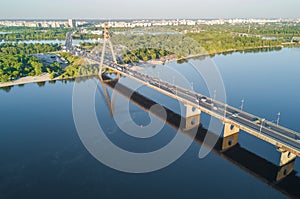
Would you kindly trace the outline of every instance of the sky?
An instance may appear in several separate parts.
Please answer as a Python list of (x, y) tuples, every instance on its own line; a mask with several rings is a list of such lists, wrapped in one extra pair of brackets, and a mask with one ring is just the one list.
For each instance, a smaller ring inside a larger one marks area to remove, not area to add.
[(300, 18), (300, 0), (104, 0), (19, 0), (0, 0), (0, 19), (65, 19), (69, 18), (82, 19), (157, 19), (164, 18), (168, 19), (199, 18)]

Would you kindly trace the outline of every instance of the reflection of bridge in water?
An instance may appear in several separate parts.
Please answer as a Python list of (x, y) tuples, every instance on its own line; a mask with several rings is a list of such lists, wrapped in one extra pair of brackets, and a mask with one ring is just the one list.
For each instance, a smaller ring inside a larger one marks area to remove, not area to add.
[[(272, 123), (253, 115), (228, 105), (227, 104), (210, 98), (162, 80), (148, 75), (124, 66), (117, 63), (111, 42), (108, 28), (106, 25), (104, 35), (104, 42), (101, 59), (97, 54), (88, 54), (72, 46), (72, 41), (71, 37), (72, 33), (67, 33), (66, 47), (67, 51), (73, 54), (84, 57), (96, 63), (100, 63), (99, 72), (100, 78), (103, 74), (103, 69), (105, 68), (109, 69), (117, 74), (117, 78), (121, 75), (132, 79), (155, 90), (179, 101), (185, 105), (186, 109), (184, 119), (185, 117), (185, 130), (193, 129), (200, 125), (200, 116), (202, 112), (206, 113), (220, 120), (224, 125), (223, 138), (229, 142), (223, 142), (223, 147), (224, 149), (232, 147), (236, 145), (240, 129), (275, 146), (278, 151), (281, 155), (278, 161), (278, 166), (287, 166), (292, 167), (294, 161), (297, 156), (300, 156), (300, 134), (291, 130)], [(106, 44), (107, 40), (110, 47), (112, 55), (109, 57), (105, 57)], [(289, 169), (287, 170), (284, 169), (283, 173), (288, 174)]]
[[(289, 197), (300, 198), (300, 177), (296, 176), (296, 172), (293, 170), (295, 162), (294, 160), (282, 166), (276, 165), (264, 159), (240, 146), (238, 142), (238, 134), (234, 134), (226, 137), (218, 138), (217, 144), (213, 147), (213, 152), (235, 165), (276, 189)], [(157, 103), (123, 85), (119, 84), (116, 86), (119, 80), (113, 80), (106, 76), (102, 76), (104, 80), (100, 79), (102, 83), (103, 91), (107, 100), (107, 103), (110, 109), (112, 115), (113, 113), (114, 102), (111, 100), (106, 88), (107, 87), (111, 88), (115, 92), (121, 95), (145, 111), (150, 113), (160, 119), (166, 120), (166, 124), (173, 128), (177, 131), (178, 130), (185, 135), (190, 137), (200, 144), (205, 144), (204, 139), (209, 134), (212, 136), (218, 136), (199, 126), (195, 139), (190, 131), (186, 129), (185, 123), (187, 119), (165, 107), (164, 107), (167, 117), (163, 118), (160, 110), (155, 109), (151, 109), (151, 107), (157, 104)]]

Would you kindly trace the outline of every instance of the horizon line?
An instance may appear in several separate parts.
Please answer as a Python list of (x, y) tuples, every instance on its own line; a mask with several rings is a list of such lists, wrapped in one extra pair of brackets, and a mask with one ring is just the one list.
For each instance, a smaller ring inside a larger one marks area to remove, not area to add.
[(226, 18), (182, 18), (79, 18), (72, 17), (68, 18), (0, 18), (0, 21), (7, 20), (11, 21), (12, 20), (16, 21), (19, 20), (25, 20), (23, 21), (30, 20), (54, 20), (59, 21), (71, 19), (78, 20), (104, 20), (109, 21), (122, 20), (228, 20), (239, 19), (248, 20), (252, 19), (259, 20), (299, 20), (300, 18), (280, 17), (271, 17), (251, 18), (253, 17), (247, 18), (240, 17)]

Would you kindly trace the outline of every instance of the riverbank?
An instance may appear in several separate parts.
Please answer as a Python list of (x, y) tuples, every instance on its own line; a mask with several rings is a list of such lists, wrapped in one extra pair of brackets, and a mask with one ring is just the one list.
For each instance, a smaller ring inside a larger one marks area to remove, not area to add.
[(44, 75), (36, 76), (32, 76), (24, 77), (14, 81), (2, 83), (0, 83), (0, 88), (4, 87), (8, 87), (12, 86), (25, 84), (32, 83), (44, 82), (46, 81), (57, 80), (58, 78), (51, 79), (50, 76), (50, 74), (42, 74)]
[(27, 84), (32, 83), (36, 83), (50, 81), (61, 80), (65, 80), (77, 78), (91, 77), (95, 75), (86, 75), (82, 76), (68, 77), (64, 78), (60, 77), (54, 78), (50, 78), (50, 74), (42, 74), (44, 75), (36, 76), (32, 76), (24, 77), (14, 81), (2, 83), (0, 83), (0, 88), (9, 87), (14, 86)]
[(160, 65), (161, 64), (169, 62), (173, 62), (178, 61), (189, 59), (204, 56), (212, 56), (229, 53), (239, 52), (243, 52), (251, 50), (258, 50), (267, 49), (276, 48), (281, 49), (286, 47), (290, 47), (291, 45), (296, 47), (300, 45), (290, 44), (290, 43), (288, 44), (277, 45), (271, 46), (267, 46), (249, 47), (241, 49), (227, 49), (227, 50), (211, 52), (195, 54), (196, 55), (191, 55), (180, 58), (169, 59), (165, 61), (161, 61)]
[[(150, 60), (146, 62), (144, 62), (144, 64), (148, 63), (149, 64), (163, 64), (165, 63), (178, 61), (190, 59), (202, 56), (212, 56), (220, 54), (236, 52), (241, 52), (251, 50), (255, 50), (273, 48), (279, 48), (281, 49), (286, 47), (290, 47), (292, 45), (277, 45), (275, 46), (264, 46), (248, 48), (240, 49), (228, 49), (228, 50), (211, 53), (205, 53), (187, 56), (179, 59), (174, 57), (172, 59), (169, 57), (165, 60)], [(61, 78), (63, 77), (51, 78), (50, 79), (50, 74), (42, 74), (44, 75), (36, 76), (32, 76), (24, 77), (14, 81), (2, 83), (0, 83), (0, 88), (13, 86), (18, 85), (33, 83), (43, 82), (57, 80), (64, 80), (77, 78), (86, 77), (90, 77), (91, 75), (80, 76)], [(136, 66), (135, 66), (139, 71), (140, 67)]]
[(271, 49), (278, 49), (282, 50), (283, 48), (296, 47), (300, 47), (300, 45), (295, 43), (282, 43), (282, 45), (264, 46), (253, 47), (249, 47), (241, 49), (229, 49), (221, 51), (202, 53), (191, 55), (180, 58), (176, 58), (176, 57), (164, 59), (162, 58), (158, 60), (150, 60), (146, 62), (140, 62), (145, 64), (147, 63), (150, 64), (159, 64), (164, 65), (162, 64), (173, 62), (178, 62), (186, 60), (204, 56), (211, 56), (211, 57), (216, 55), (227, 54), (237, 52), (255, 52), (256, 50)]

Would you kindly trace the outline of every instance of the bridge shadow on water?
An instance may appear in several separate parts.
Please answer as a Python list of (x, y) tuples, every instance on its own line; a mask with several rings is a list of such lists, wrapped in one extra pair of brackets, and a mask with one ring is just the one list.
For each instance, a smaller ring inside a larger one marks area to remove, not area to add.
[[(291, 198), (300, 198), (300, 178), (296, 175), (297, 173), (293, 170), (295, 161), (293, 161), (286, 165), (280, 167), (253, 153), (242, 147), (238, 142), (238, 138), (234, 136), (230, 138), (223, 138), (218, 136), (217, 144), (213, 148), (213, 152), (217, 154), (219, 157), (223, 158), (248, 173), (254, 176), (260, 180), (266, 183), (270, 186)], [(117, 80), (114, 80), (107, 76), (103, 76), (101, 80), (103, 88), (107, 86), (123, 96), (139, 107), (161, 119), (166, 120), (160, 116), (163, 115), (157, 110), (149, 108), (158, 103), (138, 93), (133, 91), (125, 86), (120, 84), (117, 85)], [(171, 127), (187, 136), (192, 137), (190, 131), (183, 131), (183, 129), (180, 125), (182, 120), (186, 120), (182, 116), (165, 107), (164, 108), (167, 114), (166, 123)], [(197, 130), (196, 138), (193, 138), (195, 142), (199, 143), (200, 145), (204, 144), (205, 137), (209, 134), (212, 136), (217, 136), (217, 135), (205, 129), (200, 125)], [(224, 150), (224, 144), (228, 146)], [(107, 105), (111, 106), (110, 101)], [(228, 145), (232, 145), (229, 148)]]

